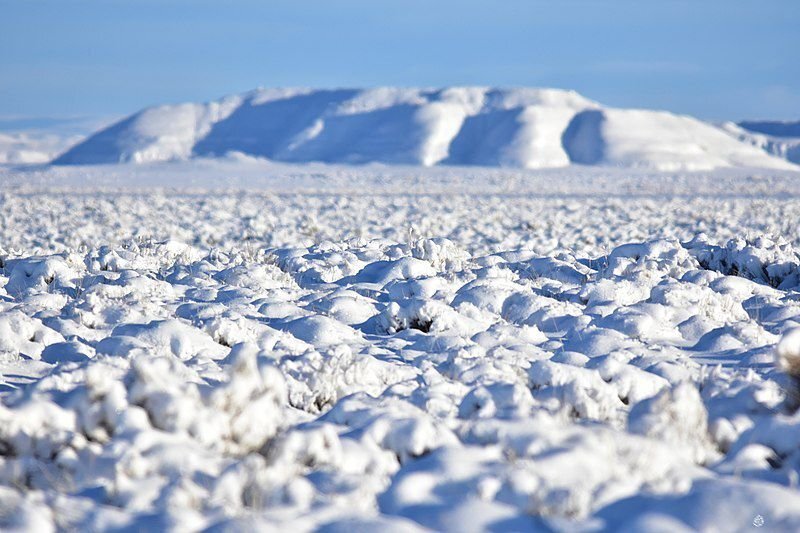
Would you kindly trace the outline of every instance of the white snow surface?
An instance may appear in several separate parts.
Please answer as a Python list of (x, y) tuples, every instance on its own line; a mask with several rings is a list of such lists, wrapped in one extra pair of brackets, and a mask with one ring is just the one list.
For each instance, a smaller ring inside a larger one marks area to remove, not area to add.
[(800, 529), (800, 304), (800, 182), (798, 173), (717, 172), (673, 174), (593, 170), (525, 171), (276, 165), (243, 159), (116, 167), (1, 170), (0, 224), (0, 530), (415, 531), (727, 531)]
[(367, 163), (371, 162), (417, 165), (473, 165), (530, 168), (562, 167), (575, 164), (672, 170), (697, 170), (739, 166), (789, 169), (795, 166), (702, 120), (661, 111), (607, 108), (572, 91), (554, 89), (462, 87), (423, 89), (386, 87), (373, 89), (261, 89), (212, 102), (159, 106), (145, 109), (97, 133), (57, 157), (56, 164), (93, 164), (179, 160), (195, 157), (219, 157), (234, 152), (285, 162)]

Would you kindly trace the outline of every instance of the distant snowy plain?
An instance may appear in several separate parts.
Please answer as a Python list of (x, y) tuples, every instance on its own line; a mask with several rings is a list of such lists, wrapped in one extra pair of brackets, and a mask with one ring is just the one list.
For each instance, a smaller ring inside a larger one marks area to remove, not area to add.
[(575, 166), (556, 170), (287, 165), (236, 155), (220, 160), (84, 167), (0, 168), (0, 504), (0, 530), (199, 530), (446, 531), (611, 530), (644, 531), (788, 531), (800, 529), (800, 421), (796, 393), (785, 367), (800, 356), (800, 338), (787, 333), (800, 325), (800, 173), (789, 170), (732, 169), (674, 173)]

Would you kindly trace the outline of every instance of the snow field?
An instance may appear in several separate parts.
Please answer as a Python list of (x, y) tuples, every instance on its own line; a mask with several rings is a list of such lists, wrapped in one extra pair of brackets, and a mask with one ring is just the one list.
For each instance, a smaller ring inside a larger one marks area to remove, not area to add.
[(352, 195), (329, 191), (311, 194), (255, 191), (196, 194), (139, 191), (122, 193), (82, 193), (12, 192), (0, 193), (3, 223), (0, 227), (0, 249), (2, 253), (33, 254), (59, 253), (102, 244), (120, 244), (132, 239), (161, 241), (175, 240), (203, 250), (243, 250), (253, 252), (265, 247), (308, 246), (325, 241), (387, 239), (401, 243), (420, 237), (445, 237), (470, 254), (484, 254), (525, 248), (547, 256), (565, 248), (590, 259), (607, 254), (616, 245), (656, 238), (673, 238), (687, 242), (702, 232), (724, 241), (736, 236), (753, 237), (763, 234), (781, 235), (800, 247), (800, 201), (795, 198), (727, 197), (610, 196), (604, 199), (599, 192), (589, 196), (539, 195), (491, 192), (478, 194), (461, 193)]
[(9, 530), (162, 528), (231, 531), (258, 529), (414, 531), (429, 530), (748, 530), (759, 515), (768, 531), (800, 528), (800, 421), (797, 392), (800, 262), (796, 253), (799, 201), (773, 198), (561, 197), (490, 195), (188, 194), (157, 192), (99, 193), (86, 190), (70, 194), (12, 191), (0, 196), (4, 220), (0, 233), (0, 528)]

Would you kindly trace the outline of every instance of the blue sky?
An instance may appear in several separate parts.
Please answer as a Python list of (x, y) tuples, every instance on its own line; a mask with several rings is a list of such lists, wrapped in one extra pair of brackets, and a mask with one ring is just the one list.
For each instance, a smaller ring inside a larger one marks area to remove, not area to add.
[(0, 0), (0, 116), (5, 121), (27, 117), (98, 117), (122, 115), (154, 103), (207, 100), (261, 86), (356, 87), (386, 85), (417, 86), (476, 85), (509, 86), (543, 86), (571, 88), (608, 105), (667, 109), (715, 120), (753, 118), (800, 119), (800, 0), (675, 0), (429, 1), (331, 0), (327, 1), (83, 0)]

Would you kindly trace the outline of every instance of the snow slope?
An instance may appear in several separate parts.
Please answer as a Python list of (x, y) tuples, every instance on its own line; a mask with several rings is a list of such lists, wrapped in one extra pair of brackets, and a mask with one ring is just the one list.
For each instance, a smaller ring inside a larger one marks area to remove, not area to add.
[(721, 125), (726, 131), (743, 142), (748, 143), (776, 156), (787, 160), (793, 163), (800, 163), (800, 122), (744, 122), (737, 124), (729, 122)]
[(234, 152), (286, 162), (364, 163), (369, 162), (417, 165), (480, 165), (528, 168), (561, 167), (574, 164), (692, 170), (734, 166), (785, 168), (792, 166), (697, 119), (663, 112), (606, 108), (571, 91), (551, 89), (499, 89), (463, 87), (434, 90), (390, 88), (355, 90), (262, 89), (208, 103), (159, 106), (143, 110), (99, 132), (57, 157), (55, 164), (134, 163), (219, 156)]

